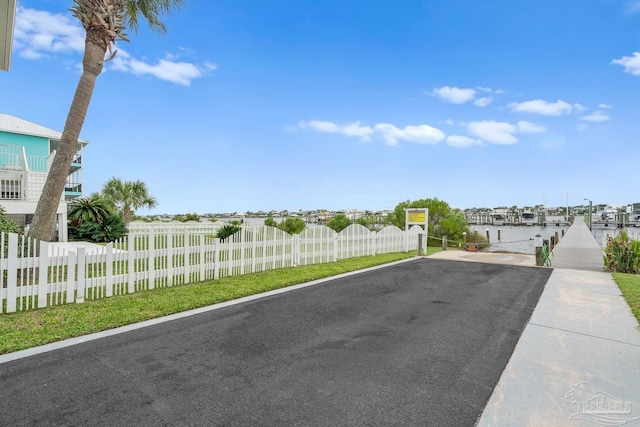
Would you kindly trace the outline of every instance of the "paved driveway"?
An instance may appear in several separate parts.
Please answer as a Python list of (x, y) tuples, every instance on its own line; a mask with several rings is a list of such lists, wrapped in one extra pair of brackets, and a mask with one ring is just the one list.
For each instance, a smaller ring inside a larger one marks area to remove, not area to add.
[(0, 425), (124, 425), (325, 426), (442, 425), (472, 426), (488, 400), (539, 297), (551, 271), (546, 269), (440, 260), (418, 259), (413, 261), (234, 306), (2, 364), (0, 364)]

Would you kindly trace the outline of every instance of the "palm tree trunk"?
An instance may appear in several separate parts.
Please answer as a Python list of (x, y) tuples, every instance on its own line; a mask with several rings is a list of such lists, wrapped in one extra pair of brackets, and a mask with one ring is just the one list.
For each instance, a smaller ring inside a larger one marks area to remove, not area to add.
[(132, 220), (132, 214), (131, 210), (127, 207), (125, 206), (123, 209), (123, 221), (127, 227)]
[(83, 72), (79, 81), (67, 118), (58, 148), (54, 158), (35, 212), (29, 235), (40, 240), (51, 241), (53, 236), (56, 214), (69, 172), (73, 156), (77, 150), (78, 139), (84, 122), (97, 77), (101, 73), (107, 48), (104, 38), (100, 36), (100, 28), (88, 28), (86, 36), (83, 60)]

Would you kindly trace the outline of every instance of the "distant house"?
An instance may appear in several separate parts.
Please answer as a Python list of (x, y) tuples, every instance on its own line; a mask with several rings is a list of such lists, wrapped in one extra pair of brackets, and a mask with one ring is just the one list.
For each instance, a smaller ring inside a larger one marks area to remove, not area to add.
[[(61, 133), (22, 119), (4, 114), (0, 114), (0, 204), (5, 210), (8, 217), (23, 227), (29, 225), (41, 194), (54, 156), (60, 142)], [(67, 241), (67, 201), (82, 195), (82, 182), (83, 178), (82, 161), (82, 148), (89, 143), (79, 139), (76, 153), (70, 168), (64, 192), (61, 198), (57, 213), (57, 222), (59, 241)]]

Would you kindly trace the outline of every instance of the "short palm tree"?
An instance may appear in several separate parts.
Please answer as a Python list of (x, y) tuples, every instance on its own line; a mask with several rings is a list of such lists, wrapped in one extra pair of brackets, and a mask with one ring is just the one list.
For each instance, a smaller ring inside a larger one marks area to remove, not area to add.
[(116, 207), (122, 212), (123, 220), (126, 225), (130, 223), (136, 210), (143, 207), (152, 208), (157, 206), (157, 200), (152, 196), (149, 193), (145, 183), (139, 180), (135, 181), (123, 181), (117, 178), (113, 177), (104, 184), (102, 191), (102, 196)]
[[(78, 140), (92, 95), (97, 77), (102, 71), (104, 62), (114, 57), (117, 52), (113, 47), (117, 41), (129, 41), (124, 31), (127, 27), (137, 32), (139, 18), (145, 19), (151, 29), (162, 33), (166, 32), (166, 28), (160, 18), (185, 4), (187, 0), (73, 0), (72, 14), (81, 22), (86, 32), (85, 39), (85, 48), (82, 62), (83, 70), (67, 118), (56, 154), (52, 162), (29, 232), (31, 236), (41, 240), (52, 240), (56, 213), (69, 172), (73, 156), (77, 149)], [(110, 55), (105, 59), (108, 51)]]
[(70, 202), (68, 206), (68, 219), (71, 221), (72, 225), (78, 225), (84, 222), (93, 222), (101, 224), (112, 214), (111, 208), (108, 201), (99, 197), (78, 197)]

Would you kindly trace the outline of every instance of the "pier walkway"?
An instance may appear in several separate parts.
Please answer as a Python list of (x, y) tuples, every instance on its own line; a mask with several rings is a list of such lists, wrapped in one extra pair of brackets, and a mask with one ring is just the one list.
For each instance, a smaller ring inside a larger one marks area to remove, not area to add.
[(558, 243), (553, 250), (552, 268), (594, 271), (602, 272), (604, 266), (602, 249), (598, 244), (582, 218), (578, 217), (562, 239)]
[(603, 252), (582, 219), (578, 218), (553, 251), (552, 272), (539, 301), (477, 425), (482, 426), (555, 426), (640, 425), (640, 330), (637, 322), (610, 273), (603, 272)]

